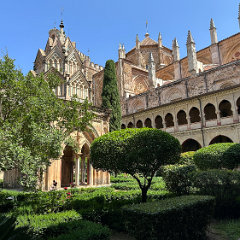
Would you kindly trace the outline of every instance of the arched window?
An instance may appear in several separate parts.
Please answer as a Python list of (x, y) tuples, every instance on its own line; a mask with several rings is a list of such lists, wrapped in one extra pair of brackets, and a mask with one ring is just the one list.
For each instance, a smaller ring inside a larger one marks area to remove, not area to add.
[(183, 142), (182, 147), (182, 152), (195, 151), (201, 148), (201, 145), (196, 140), (192, 139), (187, 139), (187, 140)]
[(187, 124), (186, 114), (185, 111), (181, 110), (180, 110), (177, 115), (178, 125), (183, 125)]
[(163, 124), (162, 117), (158, 115), (155, 119), (155, 125), (157, 129), (159, 129), (163, 128)]
[(200, 117), (200, 112), (198, 108), (194, 107), (192, 108), (191, 109), (189, 113), (190, 117), (190, 122), (193, 123), (200, 122), (201, 118)]
[(138, 120), (136, 124), (137, 129), (138, 128), (142, 128), (143, 126), (143, 124), (141, 120)]
[(211, 140), (211, 143), (210, 141), (209, 145), (217, 143), (225, 143), (229, 142), (232, 143), (233, 141), (228, 137), (223, 135), (219, 135), (217, 136)]
[(215, 107), (214, 105), (209, 103), (210, 104), (207, 104), (204, 108), (205, 119), (208, 120), (212, 120), (217, 119), (217, 118)]
[(225, 100), (224, 100), (220, 102), (219, 107), (220, 113), (220, 117), (228, 117), (233, 115), (233, 113), (231, 109), (231, 103), (229, 101)]
[(126, 125), (124, 124), (122, 124), (121, 127), (121, 129), (126, 129)]
[(147, 118), (144, 123), (145, 127), (152, 128), (152, 123), (150, 118)]
[(129, 122), (127, 127), (129, 128), (133, 128), (134, 126), (132, 122)]
[(166, 128), (167, 127), (173, 127), (174, 125), (173, 117), (172, 114), (168, 113), (165, 117)]
[(240, 96), (237, 101), (237, 106), (239, 116), (240, 114)]

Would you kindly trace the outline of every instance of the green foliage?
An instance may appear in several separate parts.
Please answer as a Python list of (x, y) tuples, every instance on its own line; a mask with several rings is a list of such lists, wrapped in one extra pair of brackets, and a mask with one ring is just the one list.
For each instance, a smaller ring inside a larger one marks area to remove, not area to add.
[[(151, 185), (153, 177), (162, 165), (173, 164), (180, 158), (181, 147), (179, 141), (169, 134), (157, 129), (142, 128), (140, 129), (125, 129), (109, 133), (94, 140), (91, 146), (91, 160), (94, 167), (106, 170), (112, 172), (123, 172), (131, 175), (138, 183), (142, 191), (142, 201), (146, 201), (147, 197), (147, 192)], [(140, 182), (140, 175), (144, 179)]]
[(191, 175), (196, 169), (195, 165), (181, 165), (177, 164), (175, 165), (168, 165), (163, 167), (162, 175), (165, 182), (168, 190), (179, 195), (185, 194), (189, 194), (192, 189), (192, 182)]
[(0, 103), (1, 107), (0, 116), (0, 170), (8, 170), (16, 168), (21, 172), (20, 180), (20, 184), (27, 189), (35, 189), (38, 182), (42, 182), (43, 173), (50, 164), (50, 159), (54, 159), (58, 158), (61, 152), (62, 142), (66, 139), (73, 130), (85, 130), (94, 116), (88, 109), (89, 105), (88, 102), (81, 103), (75, 99), (65, 102), (57, 97), (52, 89), (64, 82), (55, 74), (50, 74), (46, 77), (39, 75), (35, 77), (30, 73), (25, 77), (19, 70), (15, 69), (14, 61), (7, 56), (0, 60)]
[(218, 143), (199, 149), (194, 155), (194, 161), (197, 166), (200, 170), (215, 169), (219, 169), (223, 168), (232, 169), (236, 168), (240, 163), (240, 144), (236, 143)]
[(12, 237), (12, 232), (14, 231), (15, 225), (15, 220), (17, 220), (13, 217), (11, 217), (4, 215), (0, 215), (0, 240), (3, 240), (10, 239), (11, 235)]
[(123, 207), (123, 212), (125, 225), (127, 232), (134, 235), (137, 240), (150, 239), (156, 239), (160, 240), (171, 239), (179, 240), (206, 239), (205, 231), (210, 221), (214, 206), (214, 198), (207, 196), (193, 196), (184, 196), (147, 203), (128, 206)]
[(121, 118), (121, 109), (119, 93), (116, 74), (115, 65), (114, 61), (109, 59), (106, 63), (104, 71), (104, 76), (102, 94), (102, 108), (105, 109), (111, 109), (110, 122), (110, 127), (109, 125), (110, 131), (120, 130)]
[(180, 160), (178, 163), (178, 164), (183, 165), (194, 165), (194, 162), (193, 157), (195, 153), (194, 151), (191, 151), (187, 152), (181, 153)]
[(193, 178), (193, 185), (199, 189), (199, 194), (205, 194), (215, 196), (216, 198), (215, 217), (235, 216), (239, 216), (240, 210), (240, 171), (220, 170), (213, 170), (203, 171), (199, 171), (195, 172)]

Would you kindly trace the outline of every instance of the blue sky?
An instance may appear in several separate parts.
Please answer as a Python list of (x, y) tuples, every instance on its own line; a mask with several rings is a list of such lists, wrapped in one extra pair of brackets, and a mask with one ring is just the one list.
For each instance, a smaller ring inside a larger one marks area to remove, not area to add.
[(0, 49), (2, 53), (8, 52), (9, 56), (15, 59), (17, 67), (22, 69), (25, 74), (32, 69), (38, 48), (44, 48), (48, 37), (48, 31), (56, 25), (58, 28), (61, 18), (61, 12), (63, 8), (63, 18), (66, 32), (72, 41), (76, 41), (78, 49), (86, 54), (90, 51), (90, 57), (92, 61), (104, 66), (106, 60), (110, 59), (117, 60), (119, 43), (124, 43), (127, 51), (134, 47), (137, 32), (141, 41), (146, 31), (146, 18), (148, 21), (150, 37), (156, 40), (160, 31), (162, 33), (163, 44), (171, 49), (172, 41), (176, 36), (180, 46), (180, 53), (183, 58), (186, 54), (186, 45), (187, 31), (191, 30), (194, 39), (196, 43), (197, 50), (205, 47), (210, 44), (209, 24), (211, 16), (213, 18), (218, 32), (218, 39), (221, 40), (239, 32), (238, 18), (238, 7), (239, 1), (233, 0), (170, 0), (166, 1), (158, 0), (123, 0), (119, 1), (113, 0), (88, 0), (84, 1), (80, 0), (11, 0), (5, 1), (1, 0), (0, 15)]

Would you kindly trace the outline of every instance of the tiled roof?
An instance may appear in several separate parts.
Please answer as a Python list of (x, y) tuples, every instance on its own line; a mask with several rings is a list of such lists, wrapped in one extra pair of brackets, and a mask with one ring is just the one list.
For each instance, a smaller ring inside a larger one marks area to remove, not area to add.
[(151, 45), (155, 45), (158, 43), (149, 37), (145, 37), (147, 38), (143, 38), (145, 39), (140, 43), (142, 47), (143, 46)]

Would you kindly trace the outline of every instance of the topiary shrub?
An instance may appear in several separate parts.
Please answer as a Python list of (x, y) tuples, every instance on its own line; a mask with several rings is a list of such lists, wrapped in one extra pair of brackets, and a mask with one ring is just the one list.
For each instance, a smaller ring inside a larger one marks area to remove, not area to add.
[(195, 151), (191, 151), (187, 152), (181, 153), (180, 158), (180, 160), (178, 164), (183, 165), (193, 165), (195, 164), (193, 158), (193, 157), (195, 153)]
[(192, 172), (196, 171), (196, 169), (195, 165), (181, 165), (177, 164), (175, 165), (168, 165), (164, 167), (163, 166), (162, 175), (164, 180), (166, 184), (167, 189), (172, 192), (178, 195), (189, 194), (192, 188), (192, 181), (191, 176)]
[(229, 217), (240, 216), (240, 171), (223, 170), (219, 170), (213, 169), (215, 170), (202, 171), (198, 171), (193, 174), (193, 185), (199, 189), (199, 194), (210, 195), (217, 197), (216, 198), (215, 217)]
[(195, 163), (200, 170), (217, 169), (225, 168), (228, 169), (233, 169), (237, 167), (240, 163), (240, 144), (236, 143), (218, 143), (200, 149), (196, 151), (193, 158)]
[(123, 207), (123, 219), (126, 231), (134, 236), (138, 240), (144, 240), (148, 239), (163, 240), (169, 239), (180, 240), (195, 240), (206, 239), (205, 231), (210, 222), (214, 206), (214, 198), (209, 196), (199, 196), (184, 196), (178, 197), (157, 201), (133, 205)]

